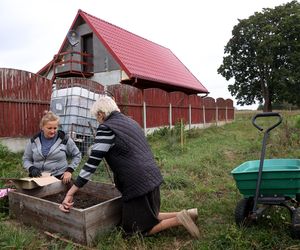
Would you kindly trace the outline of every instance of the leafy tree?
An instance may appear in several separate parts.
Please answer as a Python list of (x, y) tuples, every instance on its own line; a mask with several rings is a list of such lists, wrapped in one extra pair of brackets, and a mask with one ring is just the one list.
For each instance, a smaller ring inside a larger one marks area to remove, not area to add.
[(232, 37), (225, 47), (224, 51), (223, 64), (218, 68), (218, 72), (229, 81), (232, 77), (235, 83), (227, 85), (231, 95), (237, 99), (237, 103), (241, 105), (247, 105), (254, 104), (256, 100), (264, 104), (264, 111), (272, 111), (272, 103), (285, 101), (289, 103), (299, 105), (300, 103), (300, 4), (296, 0), (289, 3), (278, 6), (273, 9), (267, 8), (260, 12), (256, 12), (247, 19), (239, 20), (239, 23), (232, 29)]

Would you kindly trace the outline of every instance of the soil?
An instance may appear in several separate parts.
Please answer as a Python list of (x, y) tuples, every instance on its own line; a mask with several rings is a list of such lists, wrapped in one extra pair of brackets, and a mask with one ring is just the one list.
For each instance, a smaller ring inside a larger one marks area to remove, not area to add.
[[(78, 191), (74, 196), (74, 204), (73, 206), (74, 208), (85, 209), (90, 207), (101, 203), (105, 201), (107, 201), (106, 200), (100, 197), (92, 196), (90, 194), (83, 192)], [(60, 204), (61, 204), (66, 194), (66, 192), (62, 192), (52, 195), (50, 195), (43, 197), (43, 199), (54, 202)]]

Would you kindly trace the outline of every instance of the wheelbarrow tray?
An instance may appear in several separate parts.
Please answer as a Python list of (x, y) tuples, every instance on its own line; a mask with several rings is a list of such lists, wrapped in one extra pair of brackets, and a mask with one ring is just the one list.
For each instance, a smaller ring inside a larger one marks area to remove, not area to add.
[[(282, 196), (286, 197), (295, 198), (297, 194), (300, 194), (300, 159), (265, 159), (263, 164), (262, 179), (260, 189), (260, 196), (268, 196), (275, 197)], [(231, 172), (236, 183), (237, 187), (242, 195), (246, 198), (255, 196), (256, 186), (260, 161), (258, 160), (254, 160), (245, 162), (234, 169)]]

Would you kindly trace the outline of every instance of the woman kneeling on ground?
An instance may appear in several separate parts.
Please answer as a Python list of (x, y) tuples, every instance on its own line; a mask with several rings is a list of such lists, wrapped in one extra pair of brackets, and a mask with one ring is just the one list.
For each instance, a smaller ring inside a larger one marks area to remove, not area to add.
[(73, 204), (73, 197), (76, 192), (88, 182), (103, 158), (106, 160), (114, 175), (114, 181), (117, 188), (122, 193), (122, 218), (121, 225), (126, 235), (131, 235), (135, 233), (140, 233), (144, 235), (151, 235), (162, 231), (169, 228), (182, 225), (187, 229), (192, 236), (199, 238), (200, 234), (198, 228), (194, 222), (197, 218), (197, 209), (183, 210), (179, 212), (174, 212), (164, 213), (160, 212), (160, 186), (163, 180), (161, 173), (155, 161), (149, 145), (143, 131), (137, 122), (121, 113), (116, 103), (111, 97), (105, 96), (101, 96), (94, 104), (91, 109), (91, 113), (96, 117), (99, 123), (94, 143), (92, 147), (91, 153), (86, 163), (85, 163), (73, 185), (68, 191), (62, 203), (59, 207), (62, 212), (69, 212)]

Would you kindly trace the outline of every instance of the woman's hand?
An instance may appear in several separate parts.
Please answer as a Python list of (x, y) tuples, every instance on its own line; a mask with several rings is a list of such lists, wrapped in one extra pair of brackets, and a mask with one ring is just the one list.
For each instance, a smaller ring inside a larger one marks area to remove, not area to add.
[(65, 172), (64, 173), (61, 177), (63, 183), (66, 184), (70, 182), (72, 177), (72, 173), (71, 173), (67, 171)]
[(29, 177), (38, 177), (42, 176), (42, 174), (41, 170), (36, 167), (32, 166), (29, 168)]
[(62, 203), (62, 204), (59, 205), (59, 209), (62, 211), (68, 213), (66, 212), (70, 212), (70, 210), (72, 207), (74, 203), (73, 200), (73, 195), (71, 195), (67, 194), (64, 199)]
[(76, 185), (72, 185), (72, 186), (67, 193), (61, 205), (59, 205), (59, 209), (64, 212), (70, 212), (70, 210), (72, 207), (74, 203), (73, 201), (73, 197), (74, 195), (79, 189)]

